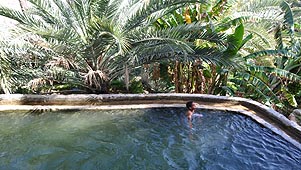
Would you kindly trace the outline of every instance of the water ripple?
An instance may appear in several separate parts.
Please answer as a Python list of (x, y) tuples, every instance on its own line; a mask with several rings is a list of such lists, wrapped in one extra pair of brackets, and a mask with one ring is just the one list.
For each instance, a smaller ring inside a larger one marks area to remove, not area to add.
[(185, 109), (136, 109), (138, 110), (106, 111), (83, 111), (65, 114), (61, 112), (37, 115), (12, 114), (0, 115), (0, 169), (140, 169), (168, 169), (172, 170), (177, 169), (206, 169), (210, 170), (219, 169), (231, 170), (242, 169), (300, 169), (301, 151), (277, 135), (246, 117), (241, 115), (216, 111), (199, 111), (204, 117), (194, 117), (192, 123), (194, 127), (190, 128), (184, 115)]

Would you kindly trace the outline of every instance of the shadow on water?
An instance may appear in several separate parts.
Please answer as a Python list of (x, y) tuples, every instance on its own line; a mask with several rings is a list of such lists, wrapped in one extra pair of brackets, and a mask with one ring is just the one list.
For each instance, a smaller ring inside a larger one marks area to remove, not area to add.
[(31, 110), (30, 110), (26, 112), (26, 114), (33, 115), (38, 115), (36, 116), (46, 113), (57, 113), (70, 114), (74, 114), (74, 112), (79, 112), (82, 110), (78, 109), (65, 109), (65, 110), (63, 109), (59, 111), (54, 111), (50, 108), (36, 108)]

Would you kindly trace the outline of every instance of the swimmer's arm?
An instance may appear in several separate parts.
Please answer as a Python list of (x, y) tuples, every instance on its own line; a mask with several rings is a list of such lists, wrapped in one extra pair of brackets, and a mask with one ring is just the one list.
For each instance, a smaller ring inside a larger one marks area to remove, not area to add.
[(195, 113), (194, 116), (199, 117), (203, 117), (203, 114), (199, 113)]

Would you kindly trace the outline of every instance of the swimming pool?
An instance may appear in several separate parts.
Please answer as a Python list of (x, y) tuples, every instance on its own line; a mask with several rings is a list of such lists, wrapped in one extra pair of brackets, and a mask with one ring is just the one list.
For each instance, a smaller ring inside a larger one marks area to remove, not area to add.
[(53, 112), (40, 114), (0, 113), (0, 169), (296, 169), (300, 168), (301, 150), (268, 129), (263, 127), (248, 117), (238, 114), (227, 112), (203, 110), (198, 110), (204, 117), (193, 117), (193, 128), (189, 127), (183, 115), (186, 109), (178, 108), (155, 108), (151, 109), (105, 110), (93, 111)]

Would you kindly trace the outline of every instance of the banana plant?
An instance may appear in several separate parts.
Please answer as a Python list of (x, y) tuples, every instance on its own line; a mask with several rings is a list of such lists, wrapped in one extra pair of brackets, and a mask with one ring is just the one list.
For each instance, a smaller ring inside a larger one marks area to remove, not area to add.
[[(294, 82), (300, 82), (301, 80), (300, 74), (301, 62), (300, 63), (301, 52), (300, 43), (294, 31), (294, 20), (293, 13), (291, 8), (287, 2), (283, 1), (279, 6), (282, 11), (281, 16), (283, 17), (283, 21), (278, 23), (275, 29), (274, 34), (276, 44), (275, 49), (257, 51), (246, 56), (245, 57), (246, 61), (252, 61), (256, 60), (256, 57), (265, 56), (274, 56), (274, 66), (258, 66), (251, 62), (247, 66), (245, 72), (236, 73), (235, 77), (230, 80), (240, 85), (245, 88), (243, 89), (247, 96), (250, 96), (265, 103), (269, 105), (276, 105), (280, 107), (296, 107), (298, 104), (293, 94), (288, 90), (288, 84)], [(286, 102), (289, 105), (285, 105)]]
[[(200, 23), (204, 26), (199, 30), (202, 34), (196, 37), (188, 39), (194, 46), (195, 53), (191, 54), (185, 61), (178, 57), (170, 64), (171, 72), (173, 72), (173, 81), (175, 85), (175, 92), (202, 93), (212, 93), (210, 87), (215, 81), (205, 79), (213, 79), (209, 70), (211, 70), (209, 63), (215, 66), (218, 65), (234, 65), (231, 61), (223, 58), (223, 52), (226, 48), (227, 44), (227, 35), (222, 32), (216, 32), (215, 29), (218, 17), (227, 10), (226, 1), (220, 0), (222, 1), (211, 1), (207, 4), (195, 4), (181, 8), (168, 15), (157, 20), (155, 24), (158, 27), (162, 29), (177, 26), (184, 23), (188, 25)], [(220, 77), (218, 74), (215, 78)], [(203, 66), (206, 65), (206, 68)]]
[(213, 74), (212, 82), (208, 91), (208, 93), (214, 94), (218, 94), (227, 95), (225, 94), (233, 95), (234, 91), (230, 88), (229, 88), (227, 84), (229, 75), (231, 70), (231, 68), (227, 67), (228, 65), (233, 66), (235, 67), (233, 68), (237, 68), (240, 66), (235, 64), (235, 58), (239, 58), (240, 56), (239, 51), (247, 42), (253, 38), (253, 34), (248, 34), (245, 38), (244, 36), (245, 32), (243, 23), (240, 23), (235, 29), (233, 33), (234, 34), (229, 34), (227, 37), (227, 47), (223, 52), (222, 56), (220, 58), (221, 61), (225, 61), (222, 63), (226, 63), (231, 62), (230, 64), (217, 65), (211, 68), (212, 71), (214, 68), (214, 73), (218, 73), (214, 75)]

